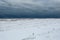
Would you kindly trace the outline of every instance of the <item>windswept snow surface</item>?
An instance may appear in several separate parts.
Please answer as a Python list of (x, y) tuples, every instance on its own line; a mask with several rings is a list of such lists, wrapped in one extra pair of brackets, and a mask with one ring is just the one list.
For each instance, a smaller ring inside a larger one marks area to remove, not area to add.
[(60, 40), (60, 19), (0, 19), (0, 40)]

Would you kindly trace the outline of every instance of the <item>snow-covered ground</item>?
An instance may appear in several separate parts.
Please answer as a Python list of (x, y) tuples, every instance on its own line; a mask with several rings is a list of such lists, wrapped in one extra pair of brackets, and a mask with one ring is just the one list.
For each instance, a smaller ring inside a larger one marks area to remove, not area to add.
[(60, 19), (2, 19), (4, 20), (0, 19), (0, 40), (60, 40)]

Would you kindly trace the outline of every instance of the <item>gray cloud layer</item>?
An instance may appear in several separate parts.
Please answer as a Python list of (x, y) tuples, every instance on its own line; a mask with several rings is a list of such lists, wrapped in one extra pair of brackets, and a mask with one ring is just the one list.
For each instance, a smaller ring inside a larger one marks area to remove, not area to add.
[[(16, 15), (18, 13), (18, 15), (20, 14), (20, 15), (23, 15), (24, 14), (24, 15), (36, 15), (37, 14), (37, 15), (40, 15), (42, 13), (43, 15), (45, 15), (47, 14), (50, 15), (52, 13), (54, 14), (54, 12), (57, 12), (58, 13), (60, 12), (60, 0), (0, 0), (0, 13), (1, 15), (3, 14), (9, 14), (10, 15), (11, 14), (11, 15)], [(1, 14), (1, 13), (3, 13)], [(3, 12), (2, 12), (3, 11)], [(29, 13), (29, 14), (28, 13)]]

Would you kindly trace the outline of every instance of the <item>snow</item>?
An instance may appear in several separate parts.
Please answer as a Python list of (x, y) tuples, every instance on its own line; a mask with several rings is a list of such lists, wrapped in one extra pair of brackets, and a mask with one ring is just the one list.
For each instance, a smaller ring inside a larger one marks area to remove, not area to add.
[[(0, 40), (60, 40), (60, 19), (0, 19)], [(3, 20), (3, 21), (2, 22), (2, 20)]]

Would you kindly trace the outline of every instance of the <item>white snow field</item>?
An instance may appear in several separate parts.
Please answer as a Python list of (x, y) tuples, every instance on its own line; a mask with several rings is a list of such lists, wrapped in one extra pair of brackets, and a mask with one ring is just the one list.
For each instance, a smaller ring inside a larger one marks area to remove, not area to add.
[(0, 40), (60, 40), (60, 19), (0, 19)]

